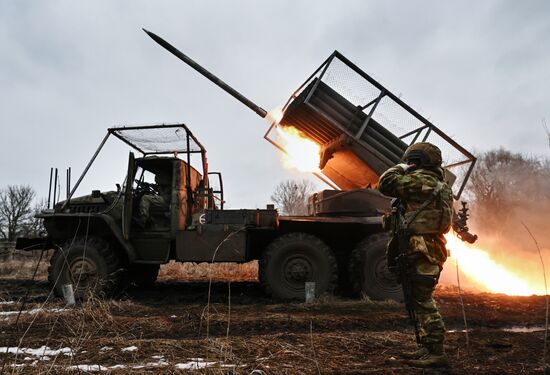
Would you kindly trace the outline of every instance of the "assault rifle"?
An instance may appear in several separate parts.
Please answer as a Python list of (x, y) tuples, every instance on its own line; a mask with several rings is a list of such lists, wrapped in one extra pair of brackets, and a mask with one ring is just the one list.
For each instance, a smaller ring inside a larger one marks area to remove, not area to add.
[(413, 296), (411, 275), (410, 270), (412, 269), (413, 265), (410, 260), (410, 256), (407, 252), (410, 236), (410, 232), (407, 228), (402, 230), (399, 230), (397, 234), (399, 246), (399, 253), (396, 260), (398, 271), (398, 277), (402, 287), (405, 305), (409, 318), (414, 327), (416, 342), (420, 345), (419, 322), (415, 312)]
[(398, 280), (402, 287), (405, 306), (410, 320), (414, 327), (416, 342), (420, 344), (419, 324), (414, 305), (413, 291), (412, 288), (413, 283), (411, 271), (414, 265), (409, 250), (409, 243), (411, 234), (411, 230), (402, 225), (402, 208), (399, 199), (394, 199), (392, 203), (393, 228), (392, 229), (397, 239), (397, 247), (396, 252), (392, 254), (388, 254), (391, 259), (387, 259), (392, 263), (389, 269), (397, 276)]

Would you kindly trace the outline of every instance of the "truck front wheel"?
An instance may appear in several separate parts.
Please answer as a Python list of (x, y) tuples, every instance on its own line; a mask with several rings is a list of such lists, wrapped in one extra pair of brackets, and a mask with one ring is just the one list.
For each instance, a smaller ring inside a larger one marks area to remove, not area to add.
[(354, 290), (358, 294), (362, 293), (375, 300), (395, 300), (399, 302), (403, 301), (402, 289), (395, 276), (387, 269), (386, 246), (389, 240), (389, 235), (385, 233), (370, 235), (360, 242), (352, 252), (349, 267), (349, 273)]
[(75, 296), (81, 299), (85, 298), (91, 293), (102, 296), (111, 295), (119, 289), (121, 280), (119, 269), (120, 262), (117, 254), (105, 240), (95, 237), (78, 238), (73, 241), (67, 241), (61, 248), (57, 249), (50, 260), (49, 275), (49, 281), (58, 297), (62, 295), (62, 286), (66, 284), (72, 284)]
[(337, 282), (337, 264), (335, 256), (329, 247), (318, 238), (310, 234), (297, 232), (283, 235), (274, 240), (266, 249), (260, 261), (260, 280), (266, 292), (276, 298), (287, 300), (296, 299), (304, 299), (305, 293), (305, 282), (315, 282), (315, 292), (316, 296), (332, 292)]

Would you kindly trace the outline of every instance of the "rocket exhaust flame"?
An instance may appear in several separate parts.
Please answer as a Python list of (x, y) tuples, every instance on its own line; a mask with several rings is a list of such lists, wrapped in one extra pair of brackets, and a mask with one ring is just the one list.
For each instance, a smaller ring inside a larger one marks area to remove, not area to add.
[(277, 133), (281, 138), (283, 147), (286, 152), (283, 156), (284, 165), (290, 168), (295, 168), (302, 172), (320, 172), (319, 166), (320, 154), (320, 147), (318, 144), (302, 135), (296, 128), (277, 126)]
[(320, 145), (305, 136), (297, 129), (291, 126), (281, 126), (279, 123), (283, 116), (283, 110), (279, 107), (271, 111), (266, 118), (270, 121), (276, 124), (275, 129), (279, 138), (280, 146), (283, 152), (283, 162), (286, 168), (293, 168), (303, 172), (321, 173), (319, 167), (320, 155)]
[(447, 240), (447, 247), (451, 253), (450, 261), (454, 262), (458, 262), (460, 271), (466, 276), (468, 280), (474, 283), (481, 289), (491, 292), (517, 296), (544, 295), (545, 291), (541, 275), (540, 280), (536, 280), (538, 275), (530, 270), (529, 274), (522, 274), (519, 269), (515, 270), (509, 269), (492, 259), (489, 251), (477, 247), (463, 242), (455, 235), (450, 233), (445, 236)]
[(283, 112), (282, 107), (276, 107), (267, 114), (266, 119), (269, 121), (278, 125), (282, 119), (283, 117)]

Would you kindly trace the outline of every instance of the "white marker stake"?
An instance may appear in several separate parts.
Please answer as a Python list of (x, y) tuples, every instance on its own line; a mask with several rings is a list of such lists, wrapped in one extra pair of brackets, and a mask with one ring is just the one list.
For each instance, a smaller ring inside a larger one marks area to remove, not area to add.
[(315, 297), (315, 282), (305, 282), (305, 303), (311, 303), (314, 301)]
[(66, 302), (66, 307), (74, 306), (75, 304), (75, 298), (72, 284), (63, 284), (62, 287), (63, 296)]

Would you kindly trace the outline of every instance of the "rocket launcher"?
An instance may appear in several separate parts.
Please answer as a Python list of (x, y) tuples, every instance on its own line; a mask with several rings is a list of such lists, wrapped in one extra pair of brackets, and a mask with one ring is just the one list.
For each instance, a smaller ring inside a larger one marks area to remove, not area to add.
[[(381, 174), (390, 167), (400, 162), (407, 147), (415, 142), (428, 141), (438, 146), (442, 151), (448, 181), (452, 184), (455, 200), (459, 198), (477, 160), (473, 155), (445, 133), (336, 50), (323, 63), (290, 97), (283, 108), (283, 116), (279, 122), (273, 122), (265, 135), (265, 139), (284, 151), (271, 132), (277, 126), (291, 126), (297, 129), (305, 136), (322, 146), (319, 167), (323, 175), (341, 190), (349, 190), (368, 187), (375, 187)], [(157, 35), (144, 29), (151, 38), (170, 52), (241, 102), (264, 119), (268, 112), (250, 100)]]

